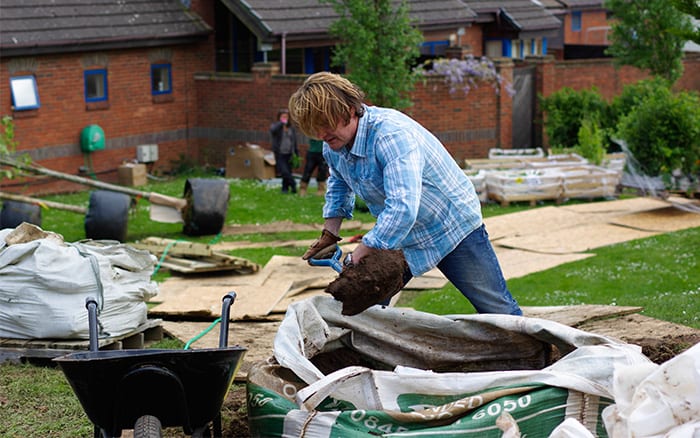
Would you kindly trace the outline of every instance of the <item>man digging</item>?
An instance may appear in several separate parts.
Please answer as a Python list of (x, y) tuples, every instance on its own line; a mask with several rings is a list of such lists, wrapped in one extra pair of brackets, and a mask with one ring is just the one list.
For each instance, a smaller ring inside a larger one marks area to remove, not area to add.
[(477, 312), (522, 315), (522, 311), (508, 289), (499, 264), (482, 220), (480, 201), (471, 182), (437, 138), (418, 123), (399, 111), (363, 104), (364, 93), (355, 85), (340, 75), (322, 72), (309, 76), (302, 86), (289, 98), (289, 110), (293, 120), (308, 137), (324, 140), (323, 153), (330, 170), (323, 214), (325, 220), (323, 232), (301, 258), (307, 260), (321, 256), (340, 241), (339, 232), (343, 220), (351, 218), (356, 194), (366, 203), (376, 222), (352, 254), (352, 262), (326, 290), (343, 303), (343, 315), (354, 315), (375, 304), (385, 304), (412, 278), (437, 267), (473, 305)]

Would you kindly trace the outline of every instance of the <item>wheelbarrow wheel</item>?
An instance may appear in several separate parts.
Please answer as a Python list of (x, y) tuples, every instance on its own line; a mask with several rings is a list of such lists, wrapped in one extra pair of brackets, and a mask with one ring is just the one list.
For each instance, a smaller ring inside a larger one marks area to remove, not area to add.
[(160, 438), (162, 435), (162, 428), (160, 420), (157, 417), (149, 415), (144, 415), (139, 418), (136, 422), (134, 428), (134, 432), (133, 434), (134, 438)]
[(225, 222), (230, 196), (230, 190), (229, 183), (222, 179), (215, 179), (193, 178), (186, 181), (184, 196), (187, 203), (183, 216), (184, 225), (183, 233), (189, 236), (216, 235), (221, 231)]

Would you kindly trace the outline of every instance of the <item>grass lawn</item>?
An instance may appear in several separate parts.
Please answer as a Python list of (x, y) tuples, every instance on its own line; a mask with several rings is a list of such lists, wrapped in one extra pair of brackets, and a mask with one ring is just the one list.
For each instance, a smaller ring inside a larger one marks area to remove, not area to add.
[[(508, 281), (508, 286), (521, 305), (528, 306), (582, 304), (600, 304), (644, 307), (644, 314), (660, 319), (700, 328), (700, 227), (687, 230), (623, 243), (593, 250), (595, 256)], [(322, 197), (311, 194), (305, 197), (281, 194), (278, 186), (250, 180), (231, 180), (227, 224), (264, 224), (283, 221), (298, 223), (321, 223)], [(240, 240), (259, 242), (289, 239), (313, 239), (319, 234), (315, 231), (291, 231), (276, 233), (192, 237), (182, 234), (182, 225), (153, 222), (149, 218), (150, 203), (141, 199), (129, 218), (128, 240), (133, 241), (151, 236), (211, 243), (219, 241)], [(473, 313), (473, 307), (450, 284), (440, 290), (403, 293), (400, 304), (439, 314), (460, 313)], [(70, 212), (53, 209), (44, 211), (42, 228), (61, 233), (68, 242), (84, 239), (83, 216)], [(230, 253), (264, 265), (273, 255), (301, 255), (306, 248), (268, 248), (235, 250)], [(143, 186), (139, 190), (181, 197), (187, 177), (211, 177), (211, 175), (192, 174)], [(482, 209), (485, 217), (535, 208), (523, 203), (503, 207), (497, 204), (488, 204)], [(88, 191), (79, 193), (47, 197), (48, 200), (88, 207)], [(354, 219), (363, 223), (371, 223), (375, 220), (360, 204)], [(170, 274), (158, 272), (154, 278), (160, 282)], [(553, 204), (541, 202), (540, 206)]]
[[(580, 304), (599, 304), (644, 307), (644, 315), (694, 327), (700, 329), (700, 227), (596, 249), (595, 256), (508, 281), (509, 287), (522, 306), (537, 306)], [(0, 365), (0, 435), (10, 437), (62, 437), (91, 436), (92, 428), (62, 373), (56, 369), (26, 365), (5, 365)], [(247, 180), (233, 180), (231, 184), (231, 196), (227, 218), (227, 224), (262, 224), (283, 221), (299, 223), (321, 223), (322, 198), (314, 195), (303, 197), (281, 194), (278, 187)], [(202, 242), (237, 240), (260, 242), (284, 239), (313, 239), (319, 233), (289, 231), (272, 234), (223, 235), (194, 238), (182, 235), (182, 225), (157, 223), (148, 218), (149, 203), (141, 199), (129, 218), (128, 241), (154, 236)], [(400, 305), (438, 314), (474, 313), (471, 305), (450, 284), (439, 290), (402, 293)], [(62, 234), (67, 241), (76, 241), (84, 238), (84, 217), (75, 213), (53, 209), (43, 211), (42, 228)], [(269, 247), (232, 251), (231, 254), (264, 264), (274, 255), (301, 255), (306, 248), (279, 248)], [(153, 182), (140, 190), (181, 197), (186, 176), (167, 181)], [(88, 192), (47, 197), (51, 201), (87, 206)], [(484, 206), (484, 216), (512, 213), (533, 207), (515, 204), (508, 207), (490, 205)], [(374, 220), (367, 212), (358, 211), (355, 220), (371, 224)], [(168, 272), (158, 272), (154, 279), (159, 282), (168, 277)]]

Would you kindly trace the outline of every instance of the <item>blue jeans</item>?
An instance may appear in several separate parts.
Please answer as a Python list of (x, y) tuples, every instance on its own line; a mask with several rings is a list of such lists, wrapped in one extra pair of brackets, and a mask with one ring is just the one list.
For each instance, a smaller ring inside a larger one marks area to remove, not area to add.
[[(508, 289), (501, 268), (489, 239), (484, 225), (471, 233), (449, 254), (438, 263), (437, 267), (456, 288), (469, 300), (478, 313), (495, 313), (500, 314), (523, 315), (520, 307)], [(409, 272), (403, 279), (407, 281), (412, 277)]]

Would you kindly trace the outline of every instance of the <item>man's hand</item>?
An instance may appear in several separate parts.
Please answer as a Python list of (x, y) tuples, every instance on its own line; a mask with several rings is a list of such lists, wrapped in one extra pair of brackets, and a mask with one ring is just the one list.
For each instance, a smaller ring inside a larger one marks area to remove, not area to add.
[(308, 260), (313, 257), (316, 258), (324, 258), (334, 253), (336, 244), (342, 239), (325, 228), (321, 235), (309, 248), (302, 257), (303, 260)]

